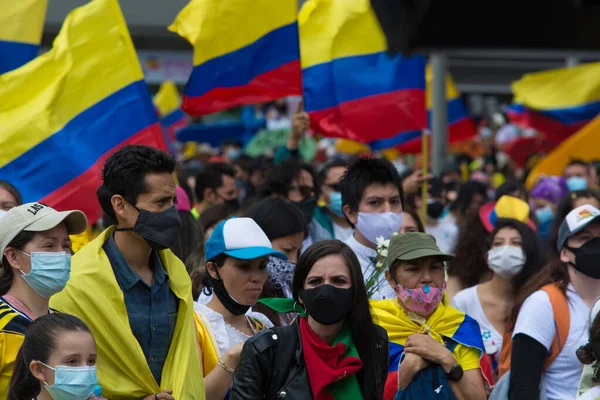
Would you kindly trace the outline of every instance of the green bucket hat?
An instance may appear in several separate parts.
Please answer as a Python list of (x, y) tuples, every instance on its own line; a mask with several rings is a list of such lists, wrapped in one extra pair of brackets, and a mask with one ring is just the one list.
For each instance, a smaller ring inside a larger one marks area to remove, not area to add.
[(439, 257), (446, 261), (454, 259), (454, 256), (442, 252), (437, 245), (435, 238), (428, 234), (420, 232), (409, 232), (404, 234), (394, 235), (391, 239), (388, 249), (387, 262), (388, 266), (393, 265), (395, 261), (399, 260), (403, 261), (407, 261), (430, 256), (434, 256)]

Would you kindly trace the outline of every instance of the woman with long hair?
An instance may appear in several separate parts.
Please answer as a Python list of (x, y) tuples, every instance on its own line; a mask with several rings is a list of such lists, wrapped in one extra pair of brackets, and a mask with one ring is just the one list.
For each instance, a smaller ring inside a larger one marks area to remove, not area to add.
[(544, 266), (545, 259), (542, 245), (534, 231), (527, 225), (519, 221), (511, 219), (498, 219), (491, 236), (489, 249), (486, 253), (488, 266), (492, 272), (492, 278), (485, 282), (463, 290), (456, 294), (452, 301), (454, 307), (475, 319), (479, 324), (486, 352), (491, 358), (492, 366), (497, 366), (500, 359), (500, 355), (506, 322), (510, 316), (514, 303), (525, 283)]
[(18, 352), (27, 328), (38, 318), (49, 313), (49, 305), (50, 297), (63, 290), (70, 276), (71, 264), (71, 243), (69, 235), (84, 232), (87, 226), (87, 219), (81, 211), (72, 211), (58, 212), (52, 208), (39, 203), (29, 203), (11, 209), (0, 221), (0, 254), (1, 260), (0, 277), (0, 341), (2, 350), (0, 354), (0, 398), (5, 398), (8, 392), (8, 386)]
[(344, 243), (334, 240), (325, 240), (312, 245), (300, 257), (297, 264), (292, 285), (293, 299), (285, 300), (278, 299), (270, 305), (282, 312), (298, 311), (300, 315), (292, 325), (266, 330), (246, 342), (235, 375), (231, 396), (232, 400), (264, 398), (268, 400), (283, 399), (361, 399), (370, 400), (381, 399), (388, 366), (388, 343), (385, 331), (373, 323), (360, 265), (353, 251)]
[[(302, 216), (296, 207), (284, 200), (277, 198), (271, 197), (262, 200), (250, 208), (245, 216), (254, 220), (266, 234), (274, 249), (286, 255), (287, 260), (275, 257), (269, 257), (267, 268), (269, 276), (263, 287), (261, 298), (287, 298), (292, 296), (292, 281), (296, 264), (303, 242), (307, 235), (305, 223)], [(275, 326), (288, 325), (291, 321), (290, 315), (280, 314), (259, 302), (252, 309), (267, 316)]]
[[(570, 212), (560, 226), (557, 247), (560, 251), (560, 259), (553, 261), (531, 278), (523, 287), (515, 305), (510, 322), (514, 322), (512, 333), (512, 351), (510, 357), (510, 399), (539, 399), (542, 389), (548, 399), (571, 398), (576, 394), (582, 369), (575, 352), (579, 347), (587, 343), (589, 322), (590, 307), (600, 295), (600, 269), (597, 264), (600, 253), (600, 210), (588, 205), (583, 205)], [(554, 311), (561, 308), (565, 310), (558, 315)], [(540, 388), (542, 377), (544, 385)]]

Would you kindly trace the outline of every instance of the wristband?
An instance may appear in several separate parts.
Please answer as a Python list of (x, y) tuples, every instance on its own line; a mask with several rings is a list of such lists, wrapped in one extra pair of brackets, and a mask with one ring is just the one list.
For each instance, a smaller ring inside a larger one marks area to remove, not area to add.
[(232, 374), (232, 375), (235, 374), (235, 369), (232, 368), (225, 364), (223, 360), (219, 360), (217, 364), (218, 365), (228, 372)]

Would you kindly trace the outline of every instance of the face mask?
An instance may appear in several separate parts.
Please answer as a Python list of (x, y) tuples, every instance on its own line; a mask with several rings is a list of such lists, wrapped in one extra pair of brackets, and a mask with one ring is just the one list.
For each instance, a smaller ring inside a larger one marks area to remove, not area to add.
[(496, 273), (501, 277), (505, 279), (511, 279), (520, 273), (524, 267), (526, 260), (525, 254), (521, 248), (513, 246), (507, 245), (490, 249), (488, 253), (488, 264), (491, 270)]
[(222, 279), (217, 279), (210, 277), (214, 293), (226, 309), (234, 315), (237, 316), (244, 314), (250, 309), (251, 305), (243, 305), (237, 302), (228, 292), (225, 287)]
[(589, 277), (595, 279), (600, 279), (600, 265), (598, 261), (600, 258), (600, 237), (596, 237), (589, 241), (579, 248), (573, 248), (566, 245), (564, 247), (572, 251), (575, 256), (575, 263), (570, 263), (576, 270)]
[(443, 298), (443, 294), (446, 287), (445, 281), (441, 288), (436, 288), (425, 285), (423, 288), (407, 289), (398, 283), (396, 287), (396, 293), (399, 300), (404, 305), (406, 309), (421, 316), (429, 316), (436, 308)]
[(226, 156), (231, 160), (236, 160), (241, 154), (241, 150), (240, 150), (236, 148), (231, 148), (233, 149), (229, 149), (226, 153)]
[(95, 366), (87, 367), (73, 367), (57, 365), (54, 369), (42, 363), (46, 367), (55, 371), (54, 385), (50, 386), (44, 382), (46, 389), (54, 400), (85, 400), (93, 395), (98, 383)]
[(290, 202), (298, 208), (302, 215), (304, 220), (307, 225), (312, 221), (317, 203), (316, 199), (313, 196), (301, 202)]
[(536, 217), (540, 223), (541, 224), (548, 223), (553, 221), (554, 216), (551, 206), (547, 206), (536, 210), (535, 213)]
[(232, 198), (234, 199), (224, 200), (224, 201), (229, 207), (236, 211), (239, 210), (240, 206), (239, 200), (236, 198)]
[(342, 196), (340, 192), (339, 192), (334, 191), (330, 193), (329, 198), (330, 201), (329, 208), (334, 214), (340, 217), (344, 217), (342, 200)]
[(487, 138), (491, 137), (492, 132), (490, 128), (488, 127), (485, 127), (481, 128), (480, 132), (482, 136), (482, 137)]
[(315, 288), (304, 290), (299, 293), (299, 297), (302, 301), (307, 313), (317, 322), (324, 325), (332, 325), (345, 319), (353, 305), (353, 294), (351, 288), (347, 289), (337, 288), (329, 284), (325, 284)]
[(30, 254), (20, 251), (31, 258), (31, 270), (28, 274), (22, 273), (22, 277), (35, 292), (42, 297), (49, 298), (53, 295), (63, 290), (70, 276), (71, 255), (64, 252), (33, 252)]
[(359, 212), (356, 227), (363, 236), (370, 242), (374, 244), (377, 243), (377, 238), (382, 236), (384, 240), (390, 239), (394, 233), (400, 230), (402, 223), (402, 213), (385, 212), (381, 213), (365, 213)]
[(284, 291), (284, 293), (291, 291), (294, 272), (296, 265), (295, 263), (275, 257), (269, 255), (269, 261), (267, 265), (268, 277), (271, 286), (275, 289)]
[(570, 192), (576, 191), (583, 190), (587, 189), (587, 180), (584, 178), (576, 176), (572, 176), (574, 177), (571, 177), (566, 180), (566, 184)]
[(444, 207), (442, 203), (438, 201), (432, 201), (430, 204), (428, 201), (427, 208), (427, 213), (430, 218), (434, 219), (438, 219), (441, 215), (444, 210)]
[(133, 228), (116, 228), (115, 231), (126, 231), (131, 230), (146, 240), (146, 241), (153, 250), (158, 251), (172, 247), (175, 243), (182, 227), (182, 222), (174, 205), (169, 208), (160, 212), (150, 212), (146, 210), (135, 208), (140, 212)]

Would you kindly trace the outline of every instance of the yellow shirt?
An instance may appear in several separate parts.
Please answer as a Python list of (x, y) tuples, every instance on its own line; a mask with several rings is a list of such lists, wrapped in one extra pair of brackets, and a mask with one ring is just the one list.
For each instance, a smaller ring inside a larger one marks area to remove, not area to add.
[(0, 400), (5, 400), (8, 395), (8, 389), (14, 368), (14, 364), (25, 337), (25, 332), (32, 322), (15, 309), (0, 297)]

